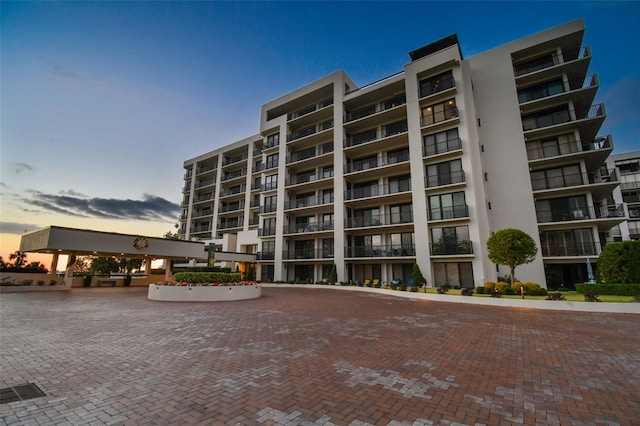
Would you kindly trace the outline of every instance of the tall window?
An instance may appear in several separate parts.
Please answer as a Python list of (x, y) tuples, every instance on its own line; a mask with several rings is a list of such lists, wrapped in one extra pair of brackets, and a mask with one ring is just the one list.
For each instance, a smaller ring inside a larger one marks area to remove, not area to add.
[(550, 67), (555, 66), (553, 55), (549, 53), (543, 56), (520, 63), (515, 65), (515, 75), (518, 76), (522, 75)]
[(420, 81), (420, 97), (423, 97), (440, 92), (455, 86), (453, 75), (451, 70), (450, 70), (436, 76), (425, 79)]
[(468, 226), (463, 226), (437, 228), (431, 229), (431, 255), (446, 255), (471, 254), (472, 252), (471, 242), (469, 240), (469, 233)]
[(266, 196), (268, 197), (264, 197), (263, 204), (263, 211), (264, 213), (275, 212), (277, 209), (277, 196)]
[(332, 166), (327, 166), (322, 169), (322, 177), (325, 178), (329, 178), (333, 177), (334, 173), (334, 167)]
[(387, 160), (388, 164), (395, 164), (401, 162), (408, 161), (409, 159), (409, 150), (408, 148), (405, 148), (401, 149), (387, 152)]
[(449, 100), (439, 103), (422, 108), (421, 112), (422, 118), (422, 125), (425, 126), (451, 119), (458, 116), (458, 112), (456, 106), (455, 99), (449, 99)]
[(548, 82), (543, 83), (535, 86), (525, 88), (518, 91), (519, 102), (523, 103), (549, 96), (551, 96), (565, 92), (564, 91), (564, 84), (562, 78), (556, 80)]
[(354, 223), (356, 227), (361, 227), (376, 226), (381, 225), (379, 208), (374, 208), (354, 210)]
[(474, 288), (472, 262), (433, 262), (434, 276), (434, 282), (435, 286), (441, 286), (447, 284), (454, 286), (459, 286), (465, 288)]
[(325, 204), (330, 204), (334, 202), (334, 190), (332, 189), (327, 189), (322, 191), (322, 203)]
[(541, 247), (543, 256), (570, 256), (593, 255), (597, 254), (596, 244), (593, 237), (593, 231), (590, 229), (572, 229), (574, 230), (552, 231), (544, 231), (540, 233)]
[(275, 235), (276, 233), (276, 219), (275, 217), (273, 218), (265, 218), (263, 221), (263, 230), (262, 235)]
[(274, 147), (279, 145), (279, 133), (277, 133), (267, 136), (267, 140), (265, 146), (265, 148), (269, 148)]
[(414, 242), (414, 233), (394, 233), (390, 235), (390, 255), (398, 255), (409, 256), (415, 254), (414, 249), (415, 249)]
[(334, 256), (334, 239), (332, 238), (322, 239), (322, 257), (325, 258), (330, 258)]
[(423, 139), (424, 144), (423, 147), (425, 156), (433, 155), (447, 152), (457, 150), (461, 148), (461, 143), (457, 128), (433, 134), (425, 135)]
[(413, 221), (412, 214), (412, 203), (404, 204), (394, 205), (390, 206), (390, 211), (391, 217), (390, 223), (393, 224), (406, 223), (410, 223)]
[(465, 195), (463, 191), (432, 196), (429, 197), (429, 220), (438, 220), (458, 218), (468, 217), (468, 211), (465, 199)]
[(556, 188), (581, 185), (584, 183), (582, 175), (580, 172), (580, 165), (574, 165), (551, 169), (535, 171), (530, 172), (533, 190), (539, 190)]
[(275, 241), (263, 241), (262, 244), (262, 259), (273, 259), (275, 254)]
[(566, 104), (562, 106), (558, 107), (523, 117), (523, 130), (526, 131), (563, 123), (571, 121), (571, 115)]
[(274, 154), (268, 155), (266, 161), (266, 169), (268, 169), (273, 168), (278, 166), (279, 156), (278, 152)]
[(274, 175), (270, 175), (265, 177), (264, 191), (267, 191), (272, 190), (277, 188), (277, 182), (278, 176), (279, 175), (275, 174)]
[(426, 169), (427, 179), (427, 187), (432, 187), (460, 183), (465, 181), (464, 172), (462, 168), (462, 164), (460, 159), (456, 159), (451, 161), (428, 165)]
[(388, 187), (390, 194), (409, 191), (411, 190), (411, 182), (410, 175), (404, 175), (402, 176), (393, 177), (389, 178)]

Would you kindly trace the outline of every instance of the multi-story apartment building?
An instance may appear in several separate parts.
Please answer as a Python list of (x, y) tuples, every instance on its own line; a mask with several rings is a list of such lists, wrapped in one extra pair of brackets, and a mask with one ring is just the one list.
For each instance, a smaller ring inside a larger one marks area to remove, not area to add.
[(613, 148), (612, 138), (596, 136), (605, 118), (604, 105), (592, 105), (598, 86), (598, 76), (588, 74), (591, 50), (582, 44), (584, 27), (580, 19), (464, 59), (455, 34), (410, 52), (410, 62), (398, 73), (360, 88), (341, 70), (261, 106), (260, 133), (186, 161), (183, 211), (179, 233), (182, 238), (210, 239), (218, 250), (258, 253), (258, 277), (264, 280), (315, 281), (326, 279), (335, 263), (339, 281), (376, 279), (409, 281), (413, 263), (418, 263), (430, 286), (448, 284), (472, 288), (507, 272), (488, 261), (485, 242), (492, 232), (512, 226), (531, 234), (540, 249), (534, 261), (517, 269), (517, 278), (554, 286), (587, 280), (585, 261), (596, 262), (608, 230), (626, 220), (623, 205), (607, 205), (606, 198), (618, 185), (618, 174), (601, 167)]
[(628, 220), (622, 223), (617, 227), (610, 229), (610, 237), (614, 240), (618, 241), (625, 240), (636, 240), (640, 239), (640, 151), (634, 151), (632, 152), (612, 155), (607, 160), (608, 168), (612, 169), (615, 168), (620, 177), (620, 186), (614, 190), (612, 204), (625, 203), (628, 209)]

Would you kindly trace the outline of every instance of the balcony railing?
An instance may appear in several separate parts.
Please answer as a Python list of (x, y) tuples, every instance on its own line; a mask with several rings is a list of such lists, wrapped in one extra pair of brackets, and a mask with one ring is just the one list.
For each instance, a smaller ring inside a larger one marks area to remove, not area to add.
[(432, 256), (441, 255), (464, 255), (473, 254), (473, 245), (471, 241), (449, 241), (451, 242), (446, 242), (430, 243), (430, 252)]
[(302, 176), (294, 176), (287, 178), (285, 182), (285, 186), (288, 186), (312, 182), (324, 179), (328, 179), (333, 177), (333, 173), (325, 174), (321, 172), (317, 172), (319, 173), (300, 175)]
[(266, 183), (261, 185), (261, 190), (262, 192), (271, 191), (277, 189), (277, 182), (269, 182), (271, 183)]
[(581, 208), (542, 210), (536, 212), (538, 223), (543, 223), (567, 221), (580, 220), (600, 219), (605, 218), (616, 218), (625, 217), (625, 212), (622, 204), (610, 205), (596, 208), (592, 206), (582, 207)]
[(438, 141), (434, 144), (423, 144), (423, 155), (424, 157), (436, 155), (441, 154), (448, 152), (460, 150), (462, 147), (460, 138), (447, 139), (449, 140)]
[(423, 127), (432, 125), (459, 117), (459, 112), (457, 106), (448, 106), (442, 112), (436, 113), (433, 115), (421, 116), (420, 120), (421, 122), (421, 126)]
[(194, 233), (207, 232), (211, 231), (211, 226), (209, 225), (205, 226), (196, 226), (191, 229), (191, 233)]
[(261, 214), (272, 213), (277, 211), (277, 206), (275, 205), (264, 205), (266, 206), (261, 206), (259, 212)]
[(409, 161), (409, 152), (404, 152), (396, 154), (390, 155), (392, 156), (387, 155), (381, 158), (372, 158), (364, 160), (357, 160), (350, 163), (345, 166), (345, 173), (349, 173), (361, 171), (384, 166), (396, 164), (402, 162)]
[(311, 113), (319, 109), (324, 108), (333, 104), (333, 98), (330, 98), (314, 104), (312, 104), (298, 110), (287, 114), (287, 120), (291, 120)]
[(239, 202), (241, 203), (235, 203), (233, 204), (220, 206), (219, 210), (219, 213), (223, 213), (228, 212), (240, 210), (244, 209), (244, 202)]
[(600, 103), (591, 106), (588, 111), (585, 117), (578, 117), (574, 120), (572, 116), (574, 112), (573, 110), (567, 109), (553, 111), (532, 116), (523, 117), (523, 129), (525, 132), (542, 128), (579, 120), (595, 118), (600, 117), (604, 117), (604, 104)]
[(595, 151), (612, 148), (611, 139), (610, 137), (602, 137), (593, 142), (593, 143), (580, 146), (580, 143), (576, 141), (561, 143), (551, 148), (531, 148), (527, 149), (528, 161), (536, 160), (581, 152), (586, 152)]
[(349, 258), (362, 257), (392, 257), (415, 256), (415, 245), (404, 244), (406, 245), (382, 245), (360, 246), (345, 247), (345, 257)]
[(459, 170), (446, 174), (439, 174), (435, 176), (427, 176), (425, 179), (425, 187), (430, 188), (440, 186), (456, 184), (465, 182), (465, 174), (463, 170)]
[(406, 96), (403, 94), (390, 99), (389, 99), (378, 104), (371, 105), (346, 113), (344, 117), (345, 122), (349, 122), (391, 109), (406, 103)]
[(333, 152), (334, 148), (332, 142), (330, 145), (313, 147), (305, 150), (296, 152), (292, 154), (286, 158), (286, 163), (288, 164), (312, 158)]
[(311, 125), (294, 131), (287, 136), (287, 140), (288, 142), (308, 136), (328, 129), (333, 128), (333, 120), (327, 120), (327, 121)]
[(209, 186), (215, 184), (216, 180), (213, 178), (210, 179), (202, 180), (196, 182), (195, 187), (195, 189), (201, 188), (207, 186)]
[(273, 252), (258, 252), (256, 258), (258, 260), (274, 260), (275, 258), (275, 253)]
[(215, 170), (217, 169), (217, 165), (205, 165), (207, 166), (202, 166), (197, 168), (196, 174), (200, 174), (205, 173), (209, 171)]
[(242, 154), (237, 156), (225, 158), (225, 159), (222, 164), (222, 166), (226, 166), (232, 164), (248, 159), (248, 154), (244, 153)]
[(355, 146), (380, 139), (388, 137), (408, 131), (407, 123), (404, 122), (392, 124), (378, 129), (371, 129), (371, 130), (347, 137), (344, 143), (345, 147)]
[(228, 188), (224, 190), (220, 193), (220, 196), (223, 197), (230, 196), (243, 193), (246, 192), (246, 185), (242, 185), (238, 187)]
[(286, 210), (299, 208), (303, 208), (321, 205), (324, 204), (328, 204), (333, 202), (333, 198), (325, 201), (325, 197), (312, 196), (314, 197), (308, 197), (304, 198), (285, 201), (284, 209)]
[(610, 169), (607, 174), (599, 172), (593, 173), (589, 173), (569, 174), (556, 177), (547, 177), (536, 179), (532, 179), (532, 187), (534, 191), (553, 189), (564, 188), (589, 184), (614, 183), (618, 181), (616, 169)]
[[(560, 54), (555, 53), (549, 56), (549, 61), (525, 61), (515, 67), (515, 73), (516, 77), (535, 72), (575, 60), (582, 59), (592, 55), (588, 46), (584, 46), (577, 50), (571, 50), (565, 51)], [(525, 64), (531, 64), (528, 66)]]
[(465, 203), (465, 205), (461, 205), (450, 207), (435, 209), (428, 209), (428, 220), (431, 221), (445, 220), (456, 219), (469, 218), (469, 212), (468, 207)]
[(409, 180), (392, 185), (388, 184), (384, 185), (374, 185), (345, 191), (345, 200), (350, 200), (387, 195), (411, 191), (411, 184)]
[(222, 179), (223, 182), (226, 181), (246, 176), (248, 170), (244, 169), (234, 172), (225, 174)]
[(213, 198), (213, 194), (208, 194), (210, 195), (198, 196), (194, 201), (194, 203), (197, 203), (212, 200)]
[(576, 256), (599, 255), (599, 243), (594, 242), (576, 243), (562, 243), (548, 244), (543, 242), (541, 245), (542, 247), (542, 255), (545, 257), (572, 256)]
[(213, 214), (213, 210), (205, 210), (201, 211), (195, 211), (192, 216), (192, 220), (193, 219), (199, 218), (207, 216), (212, 216)]
[(326, 221), (326, 222), (299, 224), (285, 225), (284, 230), (284, 234), (294, 234), (314, 232), (329, 231), (334, 229), (334, 221)]
[(593, 87), (598, 85), (598, 80), (596, 74), (592, 74), (581, 80), (568, 80), (568, 86), (563, 84), (562, 90), (557, 92), (553, 91), (550, 92), (541, 88), (545, 85), (543, 85), (526, 88), (519, 91), (519, 103), (521, 104), (565, 93), (572, 91)]
[(354, 217), (345, 219), (345, 228), (355, 228), (370, 227), (392, 225), (412, 223), (413, 219), (412, 213), (396, 213), (394, 214), (382, 214), (363, 217)]
[(259, 228), (258, 232), (258, 236), (262, 237), (263, 236), (272, 236), (276, 235), (276, 228), (274, 227), (271, 227), (267, 228)]
[(285, 260), (306, 259), (311, 259), (334, 258), (334, 252), (333, 248), (319, 248), (317, 249), (296, 249), (283, 252), (283, 256)]
[(228, 221), (219, 224), (218, 229), (225, 229), (238, 228), (243, 226), (243, 219), (237, 219), (239, 220)]

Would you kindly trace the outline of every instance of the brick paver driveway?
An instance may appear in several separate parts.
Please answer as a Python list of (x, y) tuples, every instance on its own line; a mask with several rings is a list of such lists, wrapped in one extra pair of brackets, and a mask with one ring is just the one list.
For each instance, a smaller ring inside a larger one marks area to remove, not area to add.
[(47, 396), (0, 405), (0, 421), (9, 424), (161, 424), (298, 425), (565, 424), (640, 425), (640, 318), (636, 315), (541, 311), (410, 300), (348, 291), (264, 288), (261, 300), (190, 304), (147, 301), (146, 289), (117, 288), (113, 289), (74, 289), (71, 293), (9, 294), (1, 295), (1, 387), (35, 382)]

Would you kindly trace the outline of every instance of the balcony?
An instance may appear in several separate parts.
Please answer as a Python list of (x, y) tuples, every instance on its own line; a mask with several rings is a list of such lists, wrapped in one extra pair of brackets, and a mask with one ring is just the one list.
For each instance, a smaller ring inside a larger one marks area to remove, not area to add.
[(286, 163), (287, 165), (311, 159), (327, 154), (334, 152), (333, 142), (325, 145), (317, 146), (306, 149), (293, 153), (286, 158)]
[(445, 174), (440, 174), (432, 176), (427, 176), (425, 179), (425, 188), (433, 188), (443, 186), (463, 184), (465, 183), (465, 174), (463, 170), (460, 170)]
[(213, 215), (213, 210), (209, 209), (210, 210), (194, 211), (192, 215), (192, 219), (195, 219)]
[(459, 118), (459, 112), (457, 106), (453, 105), (452, 106), (448, 106), (440, 113), (436, 113), (433, 115), (422, 115), (420, 119), (421, 125), (422, 128), (433, 126), (442, 123), (446, 123)]
[(217, 168), (217, 164), (206, 164), (208, 165), (204, 165), (197, 167), (196, 172), (197, 175), (203, 174), (211, 171), (215, 171)]
[(276, 234), (276, 228), (274, 227), (271, 227), (267, 228), (259, 228), (258, 232), (258, 236), (260, 237), (271, 236), (275, 236)]
[[(604, 173), (599, 171), (595, 173), (583, 173), (560, 175), (551, 177), (531, 178), (533, 193), (539, 195), (548, 192), (556, 193), (562, 191), (568, 195), (579, 192), (583, 192), (587, 188), (592, 194), (594, 199), (600, 199), (604, 198), (614, 189), (619, 185), (619, 182), (616, 169), (611, 169)], [(531, 172), (533, 177), (535, 172)]]
[(286, 179), (285, 184), (286, 187), (291, 186), (309, 183), (333, 178), (333, 173), (325, 174), (321, 172), (316, 172), (318, 173), (300, 175), (291, 177)]
[(423, 157), (441, 156), (448, 153), (455, 152), (461, 152), (462, 149), (461, 140), (459, 137), (446, 140), (438, 141), (436, 143), (427, 145), (428, 144), (423, 144)]
[(377, 245), (357, 246), (345, 247), (345, 258), (369, 258), (376, 257), (374, 258), (391, 257), (400, 257), (415, 256), (415, 245), (404, 244), (406, 245)]
[(410, 192), (411, 190), (411, 183), (407, 180), (395, 185), (373, 185), (349, 190), (345, 191), (345, 201), (352, 200), (375, 197), (386, 195), (396, 194)]
[(213, 194), (206, 194), (208, 195), (204, 195), (196, 197), (193, 202), (194, 205), (198, 203), (201, 203), (214, 200), (213, 199)]
[(408, 128), (406, 121), (403, 121), (391, 124), (356, 134), (348, 136), (344, 143), (344, 147), (347, 148), (360, 145), (371, 142), (393, 137), (407, 132)]
[(538, 142), (535, 147), (529, 147), (527, 150), (527, 156), (530, 163), (536, 166), (542, 165), (549, 166), (562, 164), (574, 159), (584, 159), (588, 170), (592, 170), (596, 169), (603, 163), (613, 150), (613, 143), (610, 135), (596, 138), (593, 142), (582, 144), (578, 141), (567, 142), (543, 148)]
[(599, 86), (597, 75), (594, 74), (580, 80), (570, 80), (564, 83), (561, 78), (531, 87), (519, 90), (520, 109), (522, 114), (529, 114), (535, 110), (551, 107), (555, 105), (572, 103), (577, 117), (582, 117), (588, 114), (588, 111), (594, 99)]
[(296, 199), (285, 201), (284, 208), (286, 210), (311, 207), (334, 203), (333, 202), (333, 198), (325, 200), (324, 197), (313, 196), (300, 199)]
[(211, 226), (209, 225), (205, 225), (207, 226), (196, 226), (191, 229), (190, 232), (192, 234), (196, 233), (209, 232), (211, 231)]
[(199, 189), (205, 187), (213, 185), (215, 185), (216, 181), (216, 179), (215, 178), (211, 178), (209, 179), (201, 180), (196, 182), (195, 187), (195, 189)]
[(222, 164), (223, 167), (228, 165), (235, 164), (248, 159), (248, 154), (244, 153), (233, 157), (226, 157)]
[(365, 228), (381, 226), (396, 225), (409, 224), (413, 223), (413, 217), (411, 213), (398, 213), (387, 215), (383, 214), (367, 216), (368, 217), (360, 216), (345, 219), (345, 228)]
[(428, 221), (439, 221), (443, 220), (464, 219), (469, 219), (469, 211), (468, 206), (465, 204), (451, 207), (445, 207), (438, 209), (428, 209)]
[(241, 194), (243, 195), (246, 191), (246, 185), (240, 185), (240, 186), (229, 188), (224, 189), (220, 194), (220, 197), (228, 197)]
[(274, 260), (275, 258), (275, 252), (258, 252), (256, 258), (258, 260)]
[(333, 248), (321, 248), (317, 249), (296, 249), (283, 252), (283, 260), (292, 260), (315, 259), (326, 259), (334, 257), (334, 252)]
[(292, 131), (287, 137), (287, 142), (291, 142), (299, 139), (304, 138), (317, 133), (333, 128), (333, 120), (327, 120), (327, 121), (311, 125)]
[(587, 256), (598, 256), (600, 253), (600, 244), (595, 242), (573, 243), (549, 243), (543, 242), (541, 245), (543, 257), (564, 257)]
[(616, 205), (603, 206), (597, 208), (592, 206), (582, 207), (580, 208), (547, 210), (537, 211), (537, 222), (540, 223), (561, 222), (565, 221), (586, 220), (609, 218), (624, 218), (625, 216), (624, 206), (621, 203)]
[(226, 229), (241, 228), (243, 225), (244, 219), (240, 218), (236, 220), (229, 220), (225, 222), (221, 222), (217, 228), (219, 230)]
[(571, 132), (577, 127), (580, 133), (580, 140), (589, 141), (595, 140), (598, 132), (606, 116), (604, 105), (602, 103), (591, 106), (585, 115), (573, 117), (574, 111), (564, 108), (558, 108), (551, 110), (543, 111), (537, 114), (523, 117), (523, 129), (526, 140), (531, 140), (542, 139), (547, 137)]
[(239, 170), (234, 172), (225, 173), (222, 178), (222, 182), (230, 181), (231, 180), (241, 178), (247, 175), (247, 171), (248, 170), (244, 169), (243, 170)]
[(354, 160), (350, 162), (345, 166), (344, 171), (345, 174), (359, 172), (402, 163), (409, 161), (410, 157), (408, 149), (405, 151), (391, 155), (384, 155), (383, 157), (369, 158), (362, 160)]
[(579, 79), (585, 77), (591, 58), (591, 52), (589, 46), (585, 46), (578, 49), (563, 49), (561, 54), (554, 53), (542, 58), (531, 61), (522, 62), (514, 66), (514, 73), (518, 85), (529, 84), (533, 82), (545, 80), (566, 73), (569, 79)]
[(273, 213), (277, 211), (277, 206), (275, 205), (266, 205), (260, 207), (259, 214), (264, 214)]
[(235, 203), (227, 205), (224, 205), (220, 206), (218, 212), (221, 213), (226, 213), (234, 211), (243, 210), (244, 208), (244, 202), (239, 202), (241, 203)]
[(473, 245), (471, 241), (451, 241), (447, 242), (430, 243), (430, 252), (432, 256), (447, 256), (468, 255), (472, 255), (473, 251), (472, 249)]
[(273, 191), (277, 189), (277, 182), (272, 182), (268, 183), (262, 184), (260, 189), (262, 193), (263, 192)]
[(306, 233), (319, 232), (332, 231), (334, 228), (334, 221), (327, 221), (325, 222), (313, 223), (301, 224), (285, 225), (284, 230), (284, 234), (299, 234)]
[(316, 111), (327, 107), (333, 105), (333, 98), (329, 98), (320, 102), (308, 105), (298, 110), (291, 112), (287, 114), (287, 120), (290, 121), (310, 114)]

